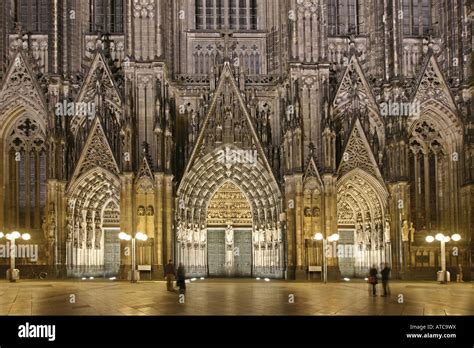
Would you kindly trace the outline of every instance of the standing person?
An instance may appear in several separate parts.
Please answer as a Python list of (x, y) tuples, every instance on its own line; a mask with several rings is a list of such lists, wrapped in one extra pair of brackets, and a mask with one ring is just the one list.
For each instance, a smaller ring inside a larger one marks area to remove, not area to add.
[(186, 290), (185, 277), (185, 269), (183, 264), (181, 263), (180, 262), (177, 272), (177, 285), (179, 288), (179, 292), (180, 294), (184, 294)]
[(391, 270), (388, 263), (384, 263), (386, 264), (383, 264), (383, 268), (381, 272), (382, 280), (382, 282), (384, 293), (382, 296), (388, 296), (390, 293), (389, 283)]
[(167, 291), (174, 291), (173, 285), (173, 281), (175, 280), (176, 275), (176, 271), (171, 259), (170, 258), (167, 265), (165, 265), (165, 278), (167, 282)]
[(457, 282), (463, 282), (463, 269), (461, 264), (458, 264), (458, 273), (456, 279), (457, 277)]
[(376, 284), (378, 283), (377, 278), (377, 273), (378, 273), (375, 265), (374, 264), (370, 270), (369, 269), (369, 274), (368, 283), (372, 285), (372, 296), (376, 297)]

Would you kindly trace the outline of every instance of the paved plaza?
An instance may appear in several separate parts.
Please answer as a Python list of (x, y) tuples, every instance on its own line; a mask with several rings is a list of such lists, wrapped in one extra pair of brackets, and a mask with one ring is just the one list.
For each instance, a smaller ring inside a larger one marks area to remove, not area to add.
[(123, 281), (72, 280), (60, 281), (23, 280), (18, 283), (10, 283), (4, 280), (0, 281), (0, 315), (474, 315), (474, 291), (472, 283), (441, 285), (434, 282), (391, 282), (391, 297), (370, 297), (368, 289), (368, 285), (361, 281), (355, 281), (325, 284), (305, 282), (249, 280), (198, 280), (189, 283), (183, 304), (179, 302), (178, 293), (167, 292), (165, 282), (145, 281), (135, 284)]

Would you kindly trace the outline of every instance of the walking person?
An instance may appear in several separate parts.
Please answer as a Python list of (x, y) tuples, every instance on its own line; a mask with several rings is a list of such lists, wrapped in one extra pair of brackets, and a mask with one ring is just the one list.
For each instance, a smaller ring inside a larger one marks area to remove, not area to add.
[(368, 283), (372, 285), (372, 296), (376, 297), (376, 284), (378, 283), (377, 276), (378, 273), (375, 265), (373, 265), (371, 269), (370, 267), (369, 274)]
[(382, 282), (384, 294), (381, 296), (385, 297), (389, 295), (390, 295), (389, 281), (390, 279), (391, 268), (390, 268), (388, 263), (384, 263), (386, 264), (382, 264), (383, 268), (381, 272)]
[(179, 292), (180, 294), (184, 294), (186, 290), (186, 286), (185, 279), (186, 279), (185, 274), (185, 269), (183, 264), (181, 263), (180, 262), (177, 272), (177, 285), (179, 288)]
[(167, 265), (165, 265), (165, 270), (164, 274), (167, 284), (167, 291), (174, 291), (173, 283), (175, 279), (176, 275), (176, 271), (171, 259), (170, 258)]

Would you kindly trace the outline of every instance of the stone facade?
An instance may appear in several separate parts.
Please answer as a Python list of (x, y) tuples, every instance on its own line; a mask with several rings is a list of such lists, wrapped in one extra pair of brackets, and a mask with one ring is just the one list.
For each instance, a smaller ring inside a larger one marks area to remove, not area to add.
[[(121, 230), (133, 235), (142, 231), (150, 238), (137, 244), (137, 264), (151, 266), (151, 277), (160, 278), (167, 259), (183, 262), (192, 276), (208, 276), (209, 232), (220, 220), (227, 268), (236, 266), (236, 244), (248, 242), (237, 238), (248, 229), (252, 277), (308, 278), (309, 267), (323, 264), (322, 243), (313, 238), (319, 231), (325, 238), (337, 232), (341, 239), (331, 247), (350, 250), (350, 255), (333, 253), (327, 257), (330, 276), (363, 276), (370, 265), (391, 262), (396, 277), (432, 277), (440, 263), (437, 245), (425, 243), (426, 235), (460, 233), (461, 241), (448, 243), (448, 270), (454, 271), (462, 263), (466, 280), (470, 276), (474, 223), (474, 120), (472, 110), (472, 5), (466, 0), (445, 1), (231, 0), (83, 0), (60, 1), (7, 0), (0, 11), (0, 231), (28, 231), (40, 249), (39, 267), (48, 266), (57, 277), (107, 275), (116, 265), (124, 278), (133, 258), (128, 243), (109, 237)], [(27, 261), (18, 262), (20, 269), (30, 267)]]

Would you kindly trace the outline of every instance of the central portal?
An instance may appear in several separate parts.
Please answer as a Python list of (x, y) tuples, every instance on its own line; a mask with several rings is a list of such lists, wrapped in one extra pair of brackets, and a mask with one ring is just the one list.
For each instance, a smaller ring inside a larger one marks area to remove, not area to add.
[(208, 231), (208, 271), (210, 277), (252, 277), (252, 229), (237, 229), (233, 230), (233, 243), (231, 244), (226, 242), (226, 229), (220, 228), (210, 228)]
[(246, 197), (236, 185), (231, 182), (225, 182), (216, 192), (209, 203), (207, 221), (208, 259), (208, 274), (212, 277), (248, 277), (252, 276), (252, 214), (250, 206)]

